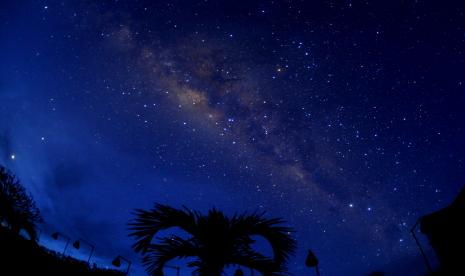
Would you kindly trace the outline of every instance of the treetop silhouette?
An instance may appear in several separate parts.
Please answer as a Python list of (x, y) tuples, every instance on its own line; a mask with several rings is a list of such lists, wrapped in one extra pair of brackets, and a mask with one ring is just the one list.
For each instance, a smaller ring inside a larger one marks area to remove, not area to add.
[[(194, 274), (212, 276), (221, 275), (224, 268), (233, 265), (238, 265), (250, 268), (258, 271), (264, 275), (281, 275), (287, 273), (286, 263), (295, 250), (296, 242), (289, 234), (294, 231), (288, 227), (282, 226), (283, 220), (279, 218), (268, 219), (264, 217), (264, 213), (238, 214), (228, 217), (222, 212), (216, 209), (210, 209), (206, 215), (186, 208), (178, 209), (163, 204), (155, 204), (153, 209), (148, 210), (136, 209), (134, 213), (136, 218), (129, 223), (130, 236), (134, 237), (136, 241), (133, 246), (134, 250), (143, 255), (143, 263), (150, 275), (163, 275), (163, 268), (170, 260), (178, 258), (193, 258), (187, 265), (195, 268)], [(253, 236), (261, 236), (269, 242), (273, 251), (273, 257), (265, 256), (252, 248), (254, 242)], [(187, 239), (176, 235), (154, 239), (158, 232), (172, 228), (180, 228), (188, 234)]]
[(19, 233), (22, 229), (26, 231), (32, 241), (37, 241), (37, 234), (36, 230), (37, 224), (43, 222), (40, 212), (31, 196), (26, 191), (24, 187), (20, 183), (16, 176), (14, 175), (4, 167), (0, 165), (0, 225), (5, 226), (14, 232)]

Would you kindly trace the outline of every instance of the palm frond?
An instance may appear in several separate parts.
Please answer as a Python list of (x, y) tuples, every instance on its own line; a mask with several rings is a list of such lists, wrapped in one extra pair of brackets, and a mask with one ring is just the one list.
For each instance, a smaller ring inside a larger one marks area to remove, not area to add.
[(167, 262), (173, 259), (178, 258), (184, 258), (194, 256), (197, 254), (197, 248), (194, 243), (189, 240), (184, 239), (177, 236), (172, 236), (170, 237), (157, 239), (157, 243), (149, 245), (147, 251), (142, 260), (143, 265), (146, 267), (146, 271), (151, 275), (157, 276), (159, 275), (163, 275), (163, 268)]
[(253, 251), (249, 249), (241, 250), (238, 254), (234, 254), (229, 260), (228, 265), (239, 265), (247, 267), (255, 270), (259, 272), (263, 275), (269, 276), (273, 275), (282, 275), (286, 273), (285, 267), (277, 263), (271, 258), (269, 258), (259, 253)]
[[(154, 208), (147, 211), (139, 209), (135, 211), (136, 218), (128, 224), (131, 231), (130, 236), (137, 238), (133, 247), (136, 252), (143, 251), (143, 263), (151, 275), (162, 275), (163, 267), (167, 262), (175, 258), (196, 257), (189, 262), (187, 266), (195, 268), (194, 274), (204, 276), (220, 275), (225, 267), (235, 264), (251, 268), (267, 276), (287, 274), (286, 264), (288, 259), (295, 251), (296, 243), (290, 234), (293, 230), (288, 227), (283, 226), (284, 221), (280, 218), (266, 219), (262, 213), (236, 215), (229, 217), (219, 210), (212, 209), (205, 215), (186, 209), (177, 209), (156, 203)], [(273, 257), (267, 257), (252, 249), (253, 236), (262, 236), (269, 242), (273, 250)], [(158, 232), (173, 227), (177, 227), (187, 232), (191, 236), (186, 239), (175, 236), (168, 238), (163, 238), (152, 241)]]
[(145, 252), (148, 248), (153, 238), (159, 231), (174, 227), (178, 227), (190, 234), (194, 233), (199, 215), (198, 213), (191, 211), (186, 208), (183, 210), (178, 209), (165, 205), (159, 204), (155, 204), (154, 208), (148, 210), (136, 209), (133, 214), (137, 217), (132, 222), (128, 223), (129, 229), (131, 232), (129, 236), (135, 237), (136, 241), (133, 246), (134, 250), (137, 252)]
[(273, 257), (276, 262), (284, 264), (295, 251), (296, 247), (296, 242), (290, 234), (293, 232), (293, 229), (281, 225), (286, 222), (280, 218), (274, 218), (270, 219), (264, 218), (264, 213), (256, 213), (251, 215), (243, 214), (234, 216), (232, 220), (234, 231), (238, 232), (245, 236), (251, 236), (256, 235), (261, 236), (269, 242), (273, 250)]

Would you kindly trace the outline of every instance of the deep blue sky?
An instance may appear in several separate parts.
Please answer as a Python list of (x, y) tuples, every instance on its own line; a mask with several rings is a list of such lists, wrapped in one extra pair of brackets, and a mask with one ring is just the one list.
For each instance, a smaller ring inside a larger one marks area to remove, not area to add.
[[(306, 249), (311, 247), (320, 259), (322, 275), (360, 275), (376, 270), (408, 275), (425, 270), (409, 231), (417, 218), (447, 205), (465, 183), (464, 165), (465, 153), (465, 9), (461, 1), (405, 1), (3, 1), (0, 6), (0, 162), (15, 172), (35, 198), (45, 218), (44, 234), (57, 230), (75, 238), (81, 237), (96, 244), (97, 259), (102, 266), (118, 253), (135, 260), (125, 226), (134, 208), (148, 208), (155, 202), (204, 210), (215, 206), (228, 213), (264, 210), (271, 216), (283, 216), (296, 231), (299, 249), (289, 266), (295, 275), (310, 275), (303, 265)], [(42, 242), (51, 247), (57, 246), (44, 235)]]

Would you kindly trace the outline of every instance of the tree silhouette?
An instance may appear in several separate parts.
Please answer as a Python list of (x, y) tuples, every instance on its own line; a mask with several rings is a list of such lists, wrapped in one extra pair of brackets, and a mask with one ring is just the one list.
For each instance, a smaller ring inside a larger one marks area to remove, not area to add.
[[(287, 273), (286, 263), (290, 255), (294, 253), (296, 244), (293, 238), (289, 235), (293, 230), (287, 227), (279, 226), (284, 222), (281, 218), (266, 219), (263, 214), (249, 214), (235, 215), (230, 218), (220, 211), (213, 209), (209, 210), (207, 215), (184, 208), (178, 209), (156, 203), (154, 209), (148, 210), (137, 209), (133, 214), (137, 217), (129, 224), (130, 236), (135, 237), (136, 241), (133, 246), (135, 251), (142, 253), (143, 257), (142, 261), (148, 273), (152, 275), (163, 275), (163, 268), (166, 263), (175, 258), (195, 258), (187, 264), (195, 269), (194, 274), (204, 276), (219, 276), (225, 267), (232, 265), (241, 265), (258, 271), (264, 275), (281, 275)], [(261, 236), (269, 242), (273, 251), (273, 256), (268, 258), (250, 247), (254, 243), (253, 236)], [(171, 228), (179, 228), (188, 234), (188, 238), (183, 238), (177, 235), (172, 235), (168, 237), (157, 238), (156, 243), (151, 243), (157, 232)]]
[(14, 232), (19, 234), (20, 230), (24, 229), (33, 241), (37, 241), (37, 234), (36, 230), (37, 224), (43, 221), (39, 210), (36, 206), (34, 201), (30, 195), (28, 195), (25, 189), (20, 183), (16, 176), (14, 175), (1, 165), (0, 168), (0, 224), (7, 227)]

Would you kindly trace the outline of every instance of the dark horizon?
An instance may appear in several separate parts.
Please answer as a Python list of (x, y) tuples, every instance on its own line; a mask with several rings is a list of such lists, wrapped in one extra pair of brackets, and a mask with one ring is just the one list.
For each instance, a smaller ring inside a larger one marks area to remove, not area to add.
[[(441, 3), (408, 0), (379, 3), (375, 1), (261, 1), (52, 1), (3, 1), (0, 6), (0, 163), (14, 172), (34, 198), (44, 217), (42, 243), (51, 248), (63, 248), (48, 236), (55, 231), (90, 241), (96, 246), (94, 259), (105, 266), (118, 254), (133, 260), (135, 276), (143, 273), (138, 256), (132, 251), (127, 225), (135, 208), (149, 209), (155, 202), (179, 208), (184, 205), (203, 212), (215, 207), (229, 215), (245, 212), (265, 211), (269, 217), (281, 217), (296, 230), (297, 254), (289, 260), (290, 272), (297, 276), (314, 273), (303, 265), (308, 248), (319, 257), (321, 275), (362, 275), (375, 271), (401, 275), (427, 271), (409, 230), (420, 217), (449, 205), (465, 183), (464, 167), (465, 153), (465, 8), (460, 1)], [(269, 253), (267, 245), (259, 242), (259, 247)]]

